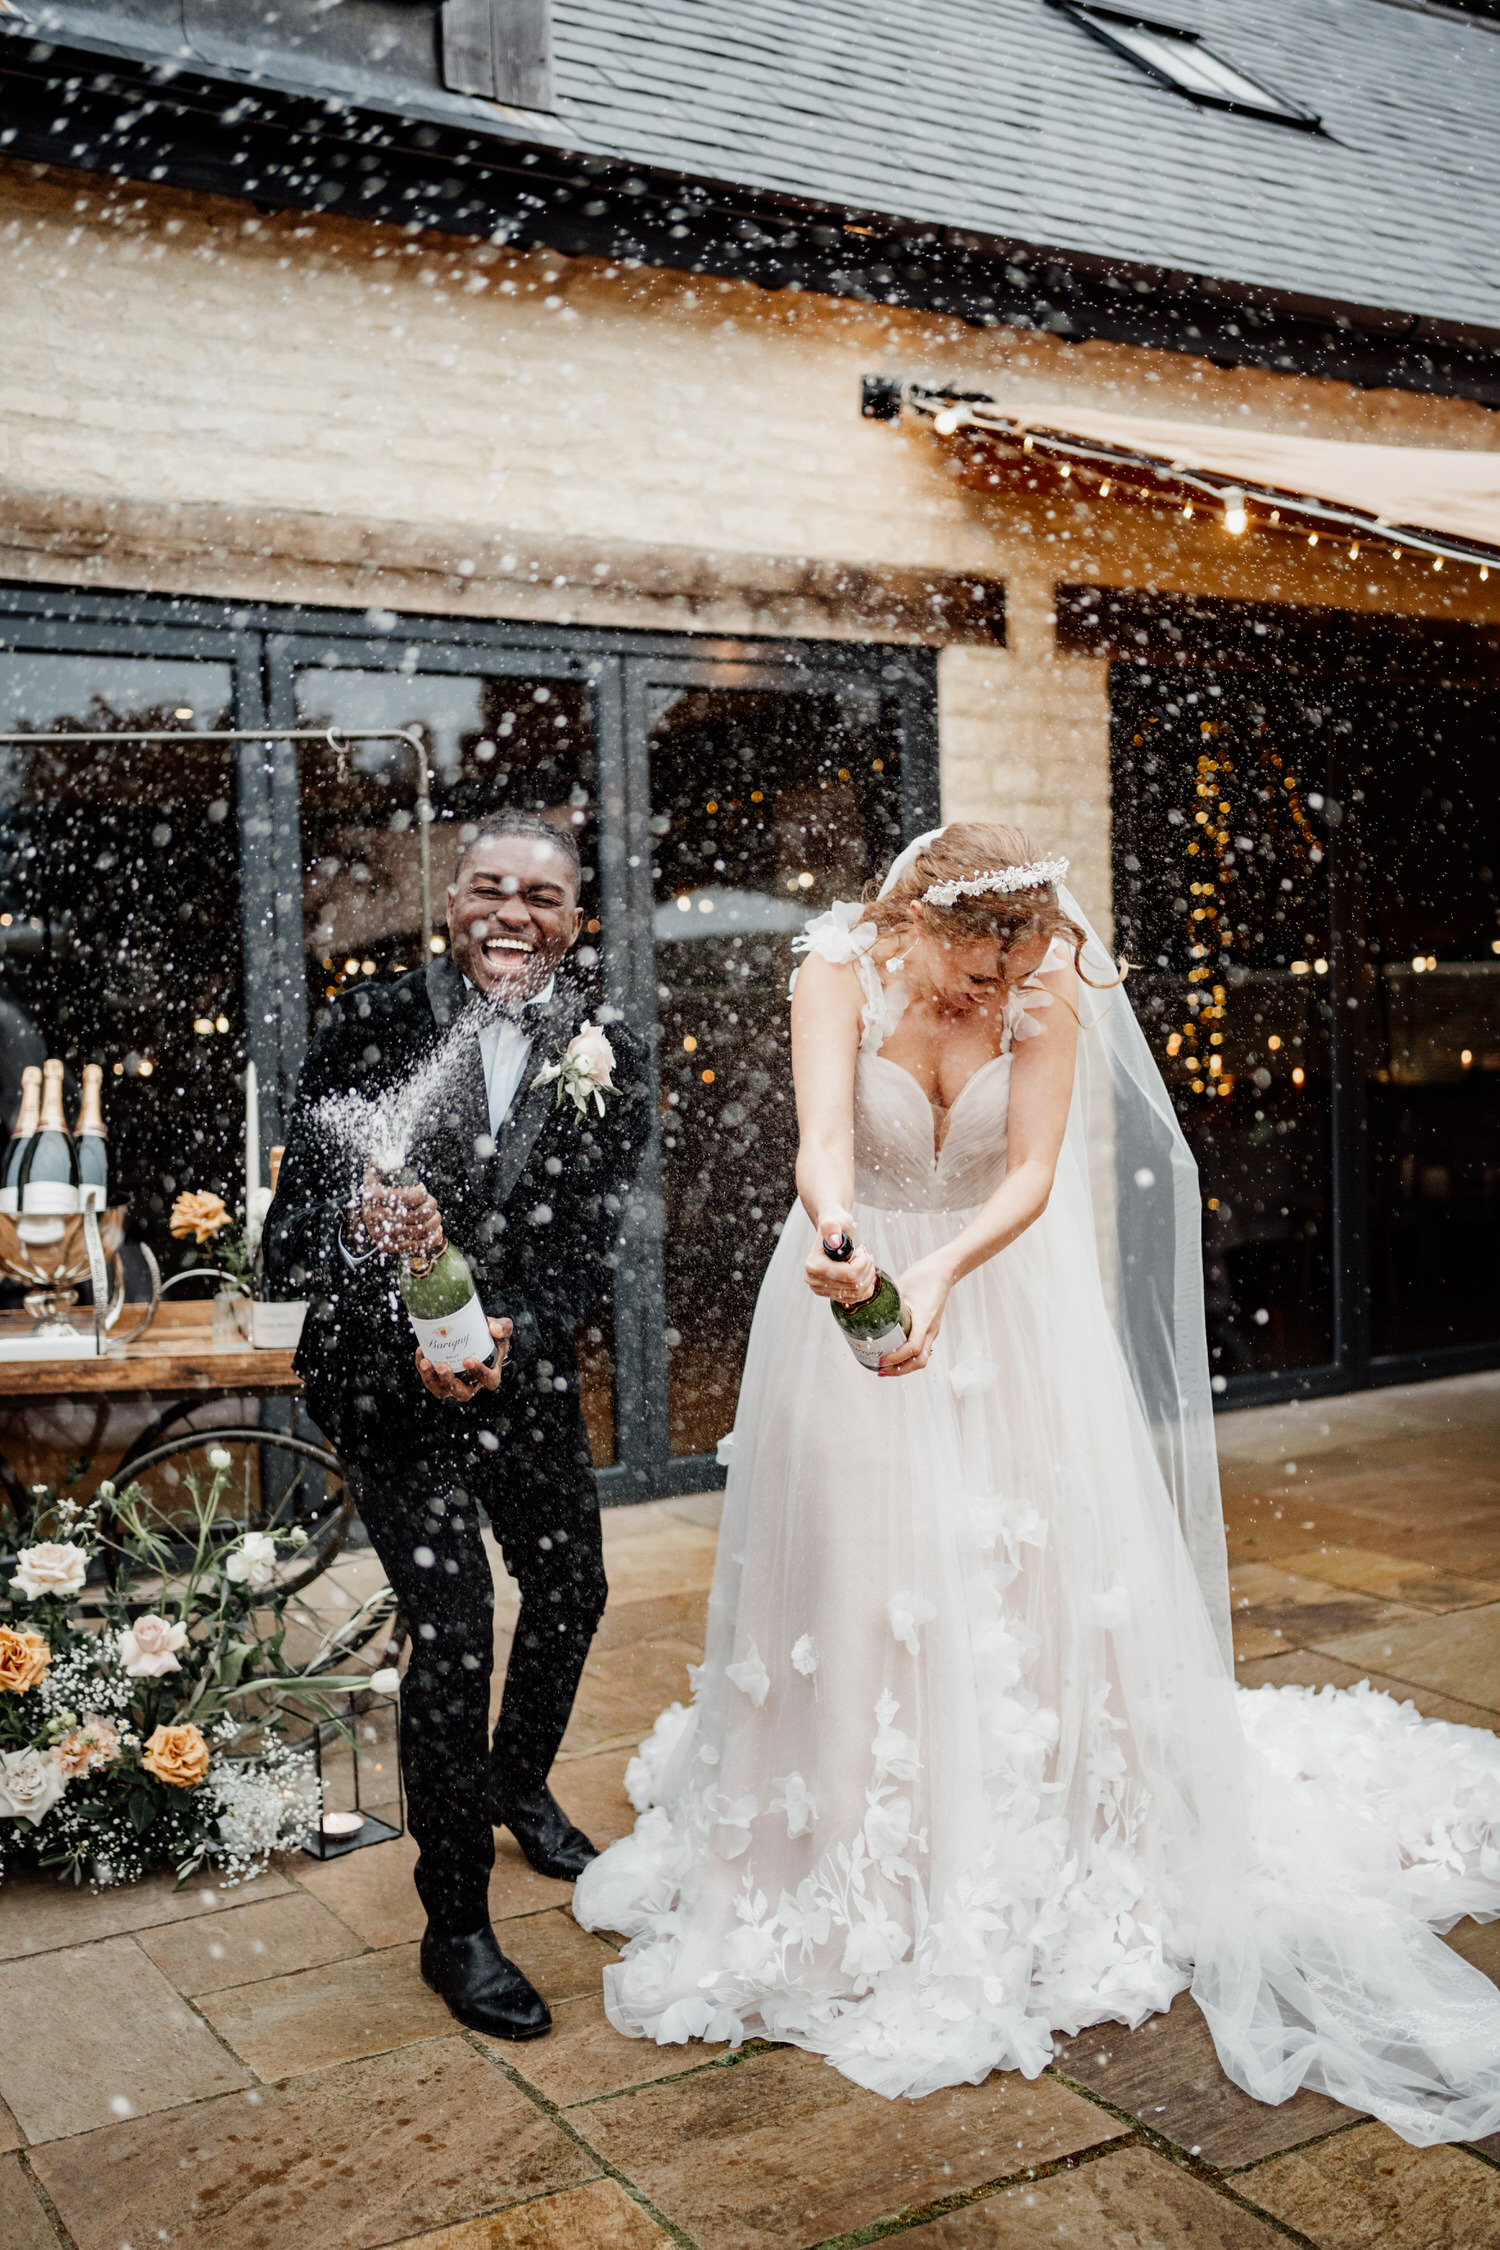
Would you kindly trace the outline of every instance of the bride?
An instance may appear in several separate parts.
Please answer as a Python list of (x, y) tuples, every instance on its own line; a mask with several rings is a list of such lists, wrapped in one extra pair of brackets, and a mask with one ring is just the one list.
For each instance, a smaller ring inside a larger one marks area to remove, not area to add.
[[(631, 1940), (605, 1978), (609, 2019), (632, 2037), (795, 2042), (881, 2094), (917, 2096), (1000, 2069), (1043, 2070), (1057, 2033), (1112, 2019), (1135, 2026), (1190, 1987), (1232, 2080), (1269, 2103), (1312, 2085), (1420, 2142), (1479, 2138), (1500, 2128), (1500, 1994), (1433, 1932), (1500, 1912), (1500, 1745), (1369, 1690), (1235, 1689), (1203, 1326), (1197, 1185), (1193, 1163), (1111, 960), (1050, 861), (1013, 829), (956, 823), (910, 845), (863, 906), (841, 905), (808, 925), (792, 1008), (799, 1197), (764, 1278), (743, 1375), (702, 1669), (691, 1709), (665, 1712), (626, 1778), (641, 1818), (577, 1883), (575, 1914)], [(869, 1296), (880, 1268), (898, 1279), (911, 1333), (871, 1374), (857, 1362), (823, 1300)], [(849, 1263), (827, 1257), (841, 1233), (860, 1246)]]

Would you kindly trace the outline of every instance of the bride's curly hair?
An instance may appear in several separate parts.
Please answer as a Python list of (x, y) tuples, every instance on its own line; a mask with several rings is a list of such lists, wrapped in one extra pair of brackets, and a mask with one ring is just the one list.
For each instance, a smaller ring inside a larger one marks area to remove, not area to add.
[[(863, 898), (864, 915), (883, 934), (911, 925), (910, 908), (930, 886), (1035, 862), (1042, 855), (1023, 830), (998, 823), (952, 823), (917, 855), (888, 894), (880, 898), (876, 882), (867, 883)], [(950, 943), (998, 940), (1002, 960), (1017, 943), (1030, 938), (1059, 938), (1072, 950), (1079, 975), (1086, 932), (1061, 908), (1055, 887), (1048, 882), (1019, 892), (960, 896), (951, 906), (924, 905), (927, 927)]]

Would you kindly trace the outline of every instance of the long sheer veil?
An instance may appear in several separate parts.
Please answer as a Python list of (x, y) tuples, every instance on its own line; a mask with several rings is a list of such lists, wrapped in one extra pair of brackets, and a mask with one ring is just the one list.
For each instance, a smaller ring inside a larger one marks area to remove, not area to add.
[[(1198, 1170), (1114, 959), (1071, 889), (1058, 885), (1059, 904), (1087, 934), (1081, 958), (1079, 1065), (1053, 1199), (1084, 1198), (1098, 1250), (1101, 1279), (1126, 1364), (1226, 1663), (1232, 1669), (1227, 1563), (1214, 1433), (1203, 1289)], [(894, 861), (880, 888), (885, 896), (919, 852), (945, 832), (940, 827), (915, 838)]]

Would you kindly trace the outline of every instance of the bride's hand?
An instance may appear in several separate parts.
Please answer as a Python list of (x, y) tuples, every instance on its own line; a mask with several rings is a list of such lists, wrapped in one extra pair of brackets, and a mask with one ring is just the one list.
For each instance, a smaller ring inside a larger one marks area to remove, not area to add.
[(925, 1369), (939, 1333), (952, 1278), (931, 1259), (915, 1263), (900, 1277), (898, 1285), (901, 1301), (911, 1316), (911, 1330), (904, 1344), (881, 1358), (879, 1372), (881, 1376), (904, 1375)]
[(877, 1282), (877, 1270), (873, 1254), (865, 1247), (856, 1247), (852, 1258), (846, 1262), (829, 1259), (822, 1245), (842, 1234), (853, 1241), (854, 1223), (851, 1214), (832, 1210), (820, 1217), (817, 1239), (806, 1260), (804, 1275), (813, 1294), (847, 1304), (858, 1303), (873, 1295)]

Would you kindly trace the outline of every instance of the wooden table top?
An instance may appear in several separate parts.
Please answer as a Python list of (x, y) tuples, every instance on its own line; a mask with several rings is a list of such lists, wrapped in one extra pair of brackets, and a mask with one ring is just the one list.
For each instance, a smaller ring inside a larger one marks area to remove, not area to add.
[[(257, 1349), (243, 1345), (228, 1349), (214, 1348), (211, 1305), (206, 1303), (162, 1304), (150, 1328), (137, 1342), (123, 1346), (107, 1344), (104, 1357), (93, 1358), (0, 1360), (0, 1400), (69, 1396), (169, 1396), (200, 1391), (292, 1396), (301, 1392), (290, 1351)], [(0, 1314), (0, 1334), (30, 1334), (33, 1325), (28, 1315)], [(117, 1325), (128, 1333), (145, 1307), (126, 1305)]]

